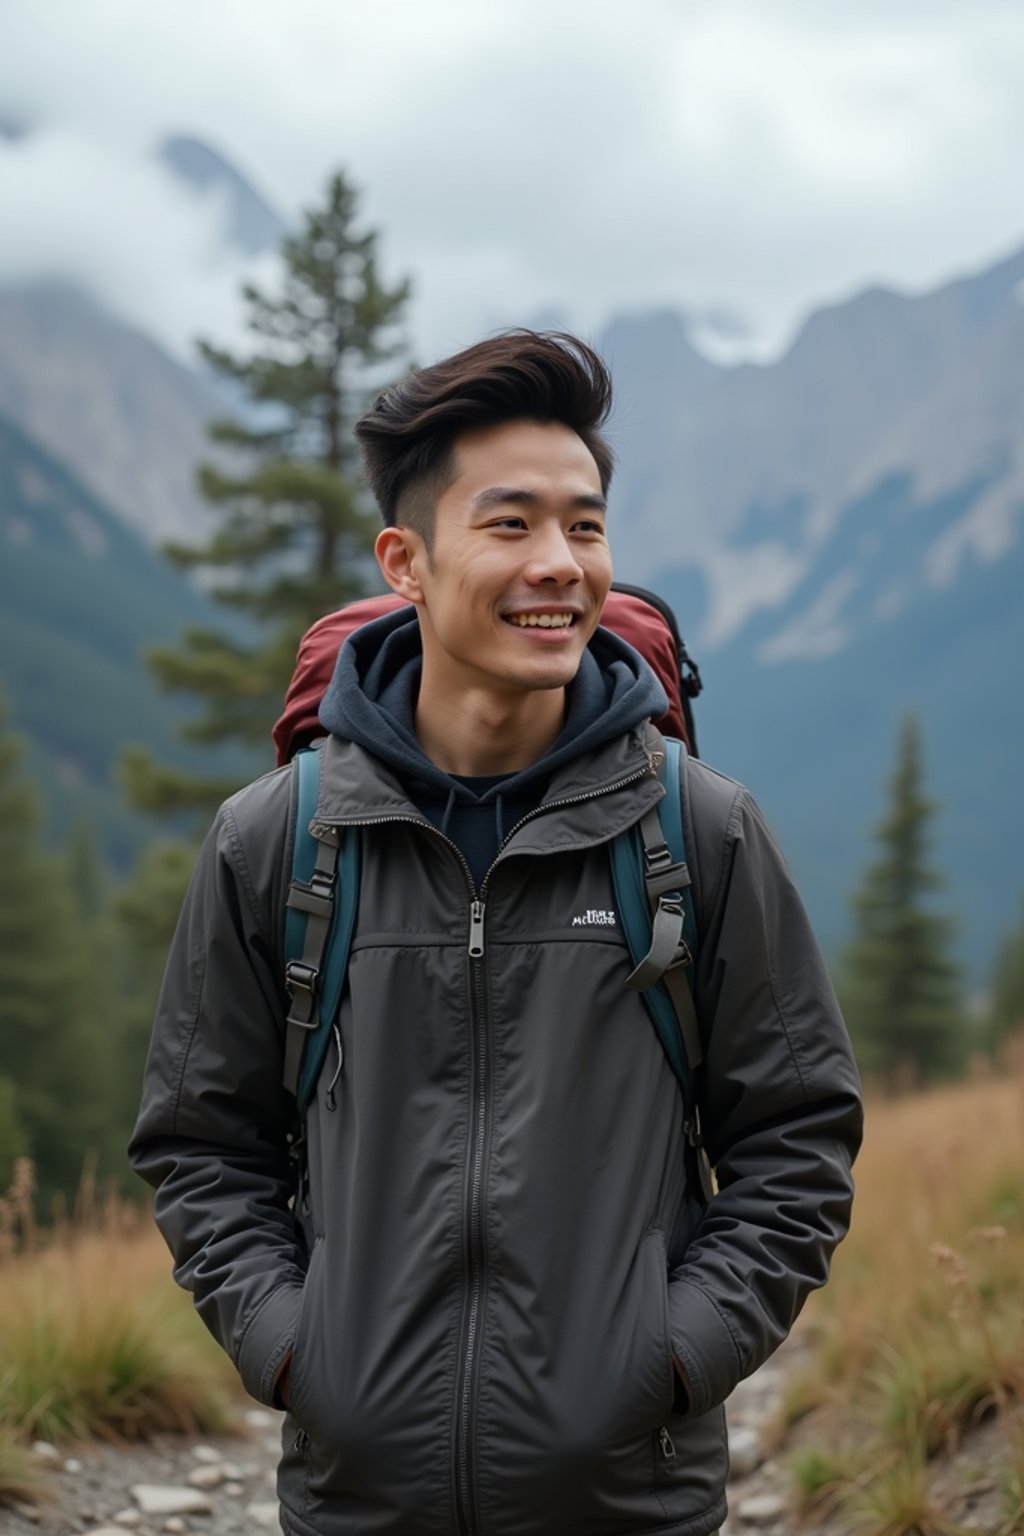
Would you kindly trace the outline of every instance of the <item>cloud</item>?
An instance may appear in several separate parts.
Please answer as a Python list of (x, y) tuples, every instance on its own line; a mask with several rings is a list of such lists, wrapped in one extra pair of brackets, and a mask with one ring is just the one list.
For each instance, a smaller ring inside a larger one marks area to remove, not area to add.
[[(131, 158), (165, 131), (192, 131), (214, 142), (290, 216), (317, 197), (330, 169), (343, 163), (363, 189), (366, 220), (380, 229), (385, 272), (414, 276), (413, 334), (420, 357), (434, 356), (495, 322), (555, 307), (591, 335), (623, 309), (735, 310), (750, 318), (749, 336), (708, 339), (733, 354), (766, 356), (784, 346), (807, 308), (876, 280), (919, 288), (987, 260), (1024, 237), (1017, 148), (1024, 134), (1024, 96), (1016, 63), (1024, 40), (1024, 9), (1009, 0), (866, 1), (857, 7), (822, 6), (819, 0), (639, 0), (627, 9), (581, 0), (483, 7), (468, 0), (261, 0), (256, 4), (178, 0), (174, 8), (131, 5), (130, 0), (8, 0), (6, 30), (19, 41), (0, 58), (0, 104), (92, 149), (93, 183), (115, 207), (120, 170), (142, 196)], [(212, 216), (177, 206), (190, 234), (170, 230), (171, 204), (149, 189), (164, 241), (137, 239), (162, 332), (204, 330), (231, 301), (230, 260), (209, 243)], [(50, 179), (47, 193), (79, 201), (76, 188)], [(137, 313), (142, 282), (131, 272), (126, 289)]]
[(244, 319), (238, 296), (243, 279), (275, 283), (278, 258), (245, 259), (228, 240), (230, 211), (220, 195), (192, 193), (147, 153), (67, 129), (42, 129), (16, 144), (0, 143), (0, 205), (3, 209), (5, 234), (0, 246), (0, 284), (64, 279), (84, 286), (111, 310), (153, 335), (185, 360), (195, 362), (194, 338), (201, 333), (232, 345), (244, 335)]

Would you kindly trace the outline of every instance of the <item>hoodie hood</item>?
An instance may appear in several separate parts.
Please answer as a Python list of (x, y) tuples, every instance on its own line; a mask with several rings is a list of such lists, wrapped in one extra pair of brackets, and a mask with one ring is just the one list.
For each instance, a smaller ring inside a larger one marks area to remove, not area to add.
[(403, 781), (472, 803), (500, 793), (507, 799), (531, 792), (538, 798), (551, 773), (573, 759), (663, 713), (668, 706), (664, 690), (646, 661), (620, 637), (599, 626), (584, 652), (579, 671), (567, 690), (567, 709), (563, 729), (545, 756), (480, 795), (433, 764), (424, 754), (415, 735), (414, 722), (422, 665), (419, 624), (414, 611), (404, 608), (360, 628), (342, 645), (330, 685), (320, 707), (320, 723), (333, 735), (356, 742), (391, 767)]

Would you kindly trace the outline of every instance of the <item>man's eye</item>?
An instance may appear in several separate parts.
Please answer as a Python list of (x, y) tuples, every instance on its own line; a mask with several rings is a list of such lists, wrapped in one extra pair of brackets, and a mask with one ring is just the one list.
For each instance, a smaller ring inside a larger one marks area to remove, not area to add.
[(517, 530), (523, 530), (526, 526), (524, 518), (513, 516), (508, 516), (494, 521), (491, 526), (504, 529), (509, 528)]
[(576, 523), (573, 527), (573, 531), (602, 535), (604, 532), (604, 528), (603, 524), (595, 520), (584, 520)]

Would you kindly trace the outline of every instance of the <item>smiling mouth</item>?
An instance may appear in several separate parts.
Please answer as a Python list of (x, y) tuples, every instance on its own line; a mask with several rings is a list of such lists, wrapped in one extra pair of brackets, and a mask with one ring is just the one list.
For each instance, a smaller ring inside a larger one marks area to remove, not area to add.
[(504, 615), (506, 622), (518, 628), (569, 629), (574, 625), (579, 615), (572, 613), (528, 613)]

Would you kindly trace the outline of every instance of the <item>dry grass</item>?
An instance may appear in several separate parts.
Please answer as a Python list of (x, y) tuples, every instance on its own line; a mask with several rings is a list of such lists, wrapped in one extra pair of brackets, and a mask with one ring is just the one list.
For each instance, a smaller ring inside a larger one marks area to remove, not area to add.
[(97, 1435), (137, 1439), (161, 1430), (212, 1432), (227, 1426), (236, 1385), (232, 1370), (192, 1313), (191, 1304), (170, 1279), (168, 1254), (146, 1215), (116, 1200), (98, 1201), (86, 1180), (75, 1212), (44, 1235), (37, 1230), (31, 1208), (31, 1170), (22, 1164), (13, 1188), (0, 1204), (0, 1432), (10, 1452), (9, 1471), (0, 1457), (0, 1497), (25, 1497), (18, 1446), (35, 1437), (58, 1441)]
[(11, 1429), (0, 1423), (0, 1506), (7, 1501), (35, 1502), (41, 1498), (43, 1490), (39, 1464), (19, 1436)]
[(853, 1530), (866, 1536), (969, 1536), (966, 1530), (947, 1518), (929, 1496), (923, 1461), (917, 1457), (901, 1457), (884, 1466), (872, 1478), (854, 1486), (845, 1501), (845, 1510), (852, 1519)]
[[(820, 1487), (864, 1536), (903, 1536), (956, 1529), (947, 1512), (929, 1503), (928, 1461), (953, 1449), (981, 1418), (998, 1418), (1006, 1448), (1007, 1519), (1024, 1475), (1017, 1411), (1024, 1396), (1024, 1082), (1019, 1073), (902, 1099), (869, 1103), (865, 1147), (858, 1168), (854, 1229), (836, 1258), (832, 1283), (809, 1310), (818, 1342), (808, 1374), (790, 1386), (776, 1433), (782, 1439), (802, 1415), (812, 1410), (792, 1473), (802, 1503), (814, 1503)], [(842, 1440), (853, 1448), (852, 1462), (839, 1472), (832, 1448)]]

